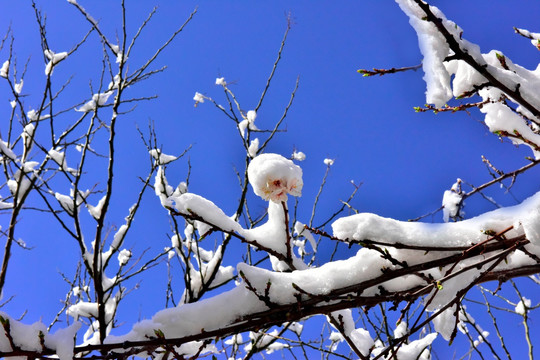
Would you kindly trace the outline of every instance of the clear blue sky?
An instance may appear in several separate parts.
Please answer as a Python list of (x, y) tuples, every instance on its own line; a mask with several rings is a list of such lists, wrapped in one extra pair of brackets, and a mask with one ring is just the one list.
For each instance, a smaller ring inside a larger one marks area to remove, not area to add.
[[(135, 196), (136, 176), (145, 176), (149, 157), (135, 130), (135, 123), (144, 129), (150, 119), (155, 121), (158, 138), (166, 154), (179, 154), (192, 143), (190, 190), (212, 200), (227, 212), (233, 212), (239, 194), (234, 165), (243, 171), (243, 150), (234, 125), (209, 103), (193, 106), (193, 96), (196, 90), (226, 105), (221, 88), (214, 85), (216, 77), (225, 76), (246, 111), (255, 107), (274, 62), (286, 25), (286, 14), (290, 12), (294, 20), (277, 73), (257, 119), (258, 128), (271, 128), (284, 110), (298, 75), (300, 83), (296, 98), (283, 127), (287, 132), (279, 135), (267, 150), (287, 156), (296, 148), (308, 156), (300, 165), (304, 172), (304, 190), (300, 205), (300, 220), (308, 221), (312, 202), (325, 170), (324, 158), (336, 159), (320, 206), (320, 220), (332, 213), (352, 190), (350, 179), (363, 184), (352, 205), (359, 210), (404, 220), (422, 215), (439, 207), (445, 190), (459, 177), (478, 186), (490, 178), (481, 161), (482, 154), (503, 171), (511, 171), (525, 164), (530, 150), (513, 147), (508, 141), (501, 142), (487, 130), (478, 111), (456, 114), (415, 113), (412, 107), (424, 105), (425, 86), (422, 71), (368, 78), (355, 73), (358, 68), (385, 68), (417, 65), (421, 62), (416, 36), (406, 17), (392, 1), (305, 1), (156, 1), (158, 12), (139, 42), (131, 61), (139, 65), (182, 23), (197, 5), (198, 13), (173, 45), (157, 61), (169, 69), (131, 90), (133, 96), (160, 95), (156, 101), (140, 103), (135, 111), (123, 117), (118, 182), (115, 192), (115, 212), (110, 224), (120, 226)], [(72, 274), (77, 246), (63, 237), (58, 227), (45, 223), (39, 214), (27, 213), (23, 218), (24, 226), (18, 235), (35, 250), (27, 252), (15, 248), (5, 296), (18, 295), (8, 308), (16, 318), (23, 309), (28, 309), (28, 322), (42, 318), (47, 323), (59, 307), (66, 289), (56, 271)], [(535, 69), (540, 53), (526, 40), (513, 33), (512, 25), (538, 32), (540, 2), (530, 0), (517, 3), (499, 0), (465, 1), (431, 1), (463, 28), (465, 38), (480, 45), (484, 53), (497, 48), (520, 65)], [(31, 56), (24, 87), (26, 111), (36, 107), (44, 79), (37, 25), (29, 1), (13, 1), (4, 4), (0, 17), (0, 34), (4, 34), (10, 23), (15, 37), (14, 49), (20, 66)], [(53, 77), (57, 86), (73, 74), (71, 89), (58, 103), (71, 104), (90, 97), (89, 80), (97, 87), (101, 65), (101, 50), (95, 38), (57, 69)], [(87, 31), (88, 25), (67, 1), (39, 1), (37, 5), (47, 16), (49, 46), (56, 52), (69, 50)], [(170, 231), (166, 214), (152, 193), (148, 193), (127, 245), (137, 251), (150, 247), (156, 251), (170, 245), (166, 235)], [(165, 269), (163, 265), (150, 274), (155, 278), (143, 280), (142, 286), (158, 300), (135, 298), (132, 309), (144, 318), (164, 305)], [(81, 1), (79, 1), (98, 20), (107, 35), (113, 38), (120, 29), (120, 6), (109, 1)], [(128, 33), (133, 34), (152, 7), (149, 1), (127, 1)], [(537, 171), (519, 178), (512, 192), (521, 201), (540, 189)], [(172, 185), (184, 180), (187, 172), (187, 161), (181, 160), (166, 172)], [(467, 217), (492, 208), (480, 198), (467, 200)], [(514, 204), (516, 200), (497, 189), (488, 192), (504, 205)], [(6, 118), (11, 110), (8, 101), (0, 102), (0, 113)], [(8, 49), (4, 48), (0, 54), (1, 63), (6, 58)], [(442, 221), (441, 213), (427, 220)], [(6, 100), (5, 91), (2, 87), (0, 94)], [(321, 262), (330, 255), (322, 253)], [(89, 181), (89, 187), (101, 180)], [(329, 245), (320, 250), (329, 252)]]

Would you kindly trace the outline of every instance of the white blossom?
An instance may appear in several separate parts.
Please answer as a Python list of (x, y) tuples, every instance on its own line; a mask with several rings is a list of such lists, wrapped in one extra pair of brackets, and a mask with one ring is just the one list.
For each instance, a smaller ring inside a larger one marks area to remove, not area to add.
[(301, 192), (303, 184), (302, 177), (302, 170), (290, 160), (278, 154), (261, 154), (252, 160), (248, 168), (248, 178), (256, 194), (266, 200), (270, 200), (276, 202), (287, 201), (287, 194), (294, 196), (301, 196)]

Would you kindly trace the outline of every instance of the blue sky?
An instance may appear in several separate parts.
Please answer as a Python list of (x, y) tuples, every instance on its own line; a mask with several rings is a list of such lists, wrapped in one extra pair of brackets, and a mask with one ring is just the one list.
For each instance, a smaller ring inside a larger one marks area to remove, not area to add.
[[(325, 171), (324, 158), (335, 159), (325, 192), (321, 198), (319, 220), (334, 212), (352, 190), (351, 180), (362, 186), (352, 205), (359, 210), (404, 220), (419, 216), (439, 208), (444, 190), (449, 189), (458, 177), (478, 186), (491, 178), (480, 160), (482, 154), (503, 171), (511, 171), (525, 164), (529, 151), (498, 140), (483, 126), (480, 112), (452, 114), (414, 113), (413, 106), (423, 106), (425, 87), (421, 71), (365, 79), (355, 71), (360, 68), (385, 68), (417, 65), (422, 61), (415, 34), (406, 17), (393, 1), (303, 1), (181, 1), (154, 1), (160, 7), (130, 59), (136, 67), (148, 56), (198, 7), (198, 13), (182, 34), (159, 58), (158, 64), (169, 66), (165, 72), (130, 90), (133, 96), (160, 95), (157, 100), (141, 103), (122, 119), (115, 205), (111, 226), (121, 225), (136, 192), (137, 176), (144, 176), (149, 163), (148, 155), (135, 129), (135, 123), (145, 130), (149, 120), (155, 121), (158, 138), (166, 154), (178, 154), (193, 144), (188, 156), (191, 162), (190, 190), (212, 200), (227, 212), (233, 212), (239, 192), (234, 166), (243, 171), (243, 148), (234, 125), (209, 103), (193, 106), (193, 94), (198, 91), (225, 105), (222, 89), (214, 84), (216, 77), (225, 76), (246, 111), (255, 107), (274, 62), (286, 25), (288, 12), (294, 21), (273, 83), (257, 118), (258, 128), (272, 128), (286, 106), (297, 77), (301, 79), (295, 100), (283, 127), (287, 131), (278, 135), (267, 150), (289, 156), (295, 148), (307, 154), (307, 160), (298, 164), (303, 168), (305, 185), (299, 208), (307, 222), (312, 202)], [(10, 308), (15, 316), (27, 308), (29, 322), (42, 318), (47, 322), (59, 307), (66, 289), (56, 271), (72, 273), (77, 248), (60, 234), (59, 227), (45, 223), (41, 214), (27, 213), (19, 235), (35, 250), (28, 252), (16, 249), (5, 295), (18, 294)], [(517, 63), (531, 69), (536, 67), (539, 53), (527, 40), (513, 33), (512, 25), (538, 32), (539, 2), (530, 0), (517, 3), (499, 0), (467, 1), (432, 1), (463, 29), (465, 38), (480, 45), (484, 53), (497, 48)], [(29, 1), (14, 1), (3, 5), (0, 15), (0, 34), (5, 33), (10, 23), (15, 38), (14, 49), (21, 65), (31, 56), (25, 80), (26, 110), (35, 107), (44, 81), (38, 31)], [(94, 37), (55, 71), (54, 78), (58, 85), (73, 74), (70, 90), (58, 103), (72, 104), (90, 97), (89, 79), (97, 86), (101, 67), (101, 48)], [(88, 29), (88, 25), (67, 1), (39, 1), (37, 5), (47, 16), (49, 44), (54, 51), (65, 51), (72, 47)], [(144, 199), (142, 212), (128, 241), (135, 250), (160, 249), (168, 245), (169, 224), (165, 212), (151, 192)], [(106, 34), (113, 38), (120, 29), (120, 7), (109, 2), (80, 0), (81, 4), (99, 21)], [(132, 305), (138, 315), (149, 316), (164, 304), (165, 266), (150, 272), (154, 278), (141, 283), (160, 300), (139, 299)], [(128, 6), (128, 34), (133, 34), (152, 7), (148, 1), (129, 1)], [(539, 190), (538, 171), (519, 177), (512, 192), (519, 201)], [(180, 160), (166, 172), (173, 186), (187, 176), (187, 161)], [(465, 211), (471, 216), (493, 208), (480, 198), (468, 199)], [(516, 201), (499, 189), (487, 191), (505, 206)], [(11, 110), (7, 101), (0, 103), (0, 112), (6, 116)], [(0, 61), (7, 57), (8, 48), (0, 51)], [(426, 220), (442, 221), (442, 213)], [(333, 247), (323, 245), (323, 253)], [(100, 172), (90, 175), (99, 180)], [(100, 181), (92, 179), (88, 186)], [(0, 93), (5, 98), (5, 88)]]

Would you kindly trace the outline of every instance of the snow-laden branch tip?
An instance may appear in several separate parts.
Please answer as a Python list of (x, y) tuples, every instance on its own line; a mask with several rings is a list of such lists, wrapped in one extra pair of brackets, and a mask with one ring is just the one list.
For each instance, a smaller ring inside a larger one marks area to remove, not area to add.
[(304, 161), (306, 158), (306, 154), (301, 151), (297, 151), (295, 150), (292, 155), (292, 158), (295, 160), (300, 161)]
[(10, 60), (6, 60), (3, 64), (1, 68), (0, 69), (0, 77), (7, 78), (9, 73)]
[(20, 79), (20, 81), (14, 85), (14, 90), (16, 94), (20, 94), (22, 90), (24, 84), (24, 80), (22, 79)]
[(200, 103), (204, 103), (205, 97), (204, 95), (198, 92), (196, 92), (193, 98), (193, 99), (195, 102), (195, 107)]
[(248, 128), (255, 131), (259, 130), (255, 124), (255, 121), (257, 117), (257, 114), (255, 110), (249, 110), (244, 116), (242, 113), (242, 115), (244, 119), (238, 123), (238, 128), (241, 134), (242, 138), (245, 138), (245, 130)]
[(444, 222), (448, 222), (451, 218), (455, 218), (459, 214), (460, 210), (460, 205), (462, 201), (463, 195), (460, 189), (461, 179), (458, 179), (456, 183), (454, 183), (450, 190), (446, 190), (443, 195), (442, 206), (443, 204), (443, 218)]
[(151, 149), (148, 153), (155, 159), (157, 164), (160, 165), (164, 165), (174, 161), (178, 159), (180, 157), (169, 155), (162, 153), (160, 149)]
[(17, 157), (10, 147), (8, 143), (0, 139), (0, 153), (10, 159), (14, 161), (15, 161)]
[(254, 138), (256, 139), (252, 140), (248, 148), (248, 154), (249, 154), (251, 158), (255, 158), (257, 156), (257, 152), (259, 148), (259, 140), (258, 138)]
[(218, 85), (225, 86), (227, 85), (224, 77), (220, 77), (222, 78), (216, 78), (215, 84)]
[(43, 51), (45, 55), (49, 60), (49, 61), (46, 66), (45, 71), (45, 75), (49, 76), (52, 75), (53, 70), (55, 65), (66, 58), (67, 58), (68, 54), (67, 52), (54, 53), (51, 49), (47, 49)]
[(105, 105), (108, 99), (113, 93), (114, 91), (110, 90), (103, 93), (95, 94), (93, 95), (91, 100), (86, 103), (78, 109), (75, 109), (76, 111), (81, 112), (85, 112), (94, 111), (100, 106), (101, 106)]

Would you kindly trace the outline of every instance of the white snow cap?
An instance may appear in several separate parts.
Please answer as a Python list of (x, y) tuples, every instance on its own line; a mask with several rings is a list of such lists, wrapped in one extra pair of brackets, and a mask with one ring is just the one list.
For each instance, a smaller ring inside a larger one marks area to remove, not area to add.
[(53, 68), (56, 64), (65, 59), (68, 55), (68, 53), (66, 52), (55, 53), (49, 49), (45, 49), (44, 52), (45, 56), (50, 60), (46, 66), (45, 73), (47, 75), (52, 75)]
[(246, 115), (246, 117), (249, 123), (254, 123), (255, 120), (257, 116), (257, 114), (255, 110), (249, 110)]
[(262, 154), (253, 159), (248, 168), (248, 177), (256, 195), (260, 196), (265, 200), (270, 200), (276, 202), (287, 201), (287, 193), (296, 196), (301, 196), (301, 191), (303, 186), (302, 175), (302, 169), (291, 161), (280, 155), (279, 154)]
[(0, 69), (0, 76), (7, 79), (9, 71), (9, 67), (10, 63), (9, 60), (6, 60), (3, 64), (1, 68)]
[(226, 86), (226, 82), (224, 77), (220, 77), (222, 78), (216, 78), (215, 84), (217, 85)]
[(255, 139), (251, 141), (250, 145), (248, 148), (248, 152), (250, 156), (251, 157), (253, 158), (257, 156), (257, 152), (259, 148), (259, 140), (260, 139), (256, 138)]
[[(450, 87), (450, 77), (443, 64), (444, 59), (449, 55), (450, 51), (449, 46), (444, 37), (433, 23), (424, 20), (425, 14), (423, 10), (412, 0), (396, 0), (396, 1), (404, 13), (409, 16), (409, 21), (411, 25), (417, 33), (419, 45), (421, 51), (424, 58), (422, 64), (425, 75), (424, 78), (427, 86), (426, 97), (426, 101), (438, 107), (443, 106), (446, 102), (452, 98), (452, 91)], [(461, 30), (452, 22), (447, 20), (445, 16), (436, 7), (430, 7), (436, 16), (441, 19), (446, 28), (454, 34), (458, 34)]]
[(304, 161), (306, 158), (306, 154), (301, 151), (297, 151), (295, 150), (292, 155), (293, 159), (299, 161)]
[(334, 159), (331, 159), (328, 158), (324, 159), (324, 164), (328, 166), (332, 166), (334, 163)]
[(460, 204), (462, 201), (462, 194), (460, 188), (461, 179), (457, 179), (457, 182), (453, 184), (451, 190), (446, 190), (444, 193), (442, 202), (443, 208), (443, 218), (444, 222), (448, 222), (452, 218), (456, 217), (459, 213), (460, 209)]

